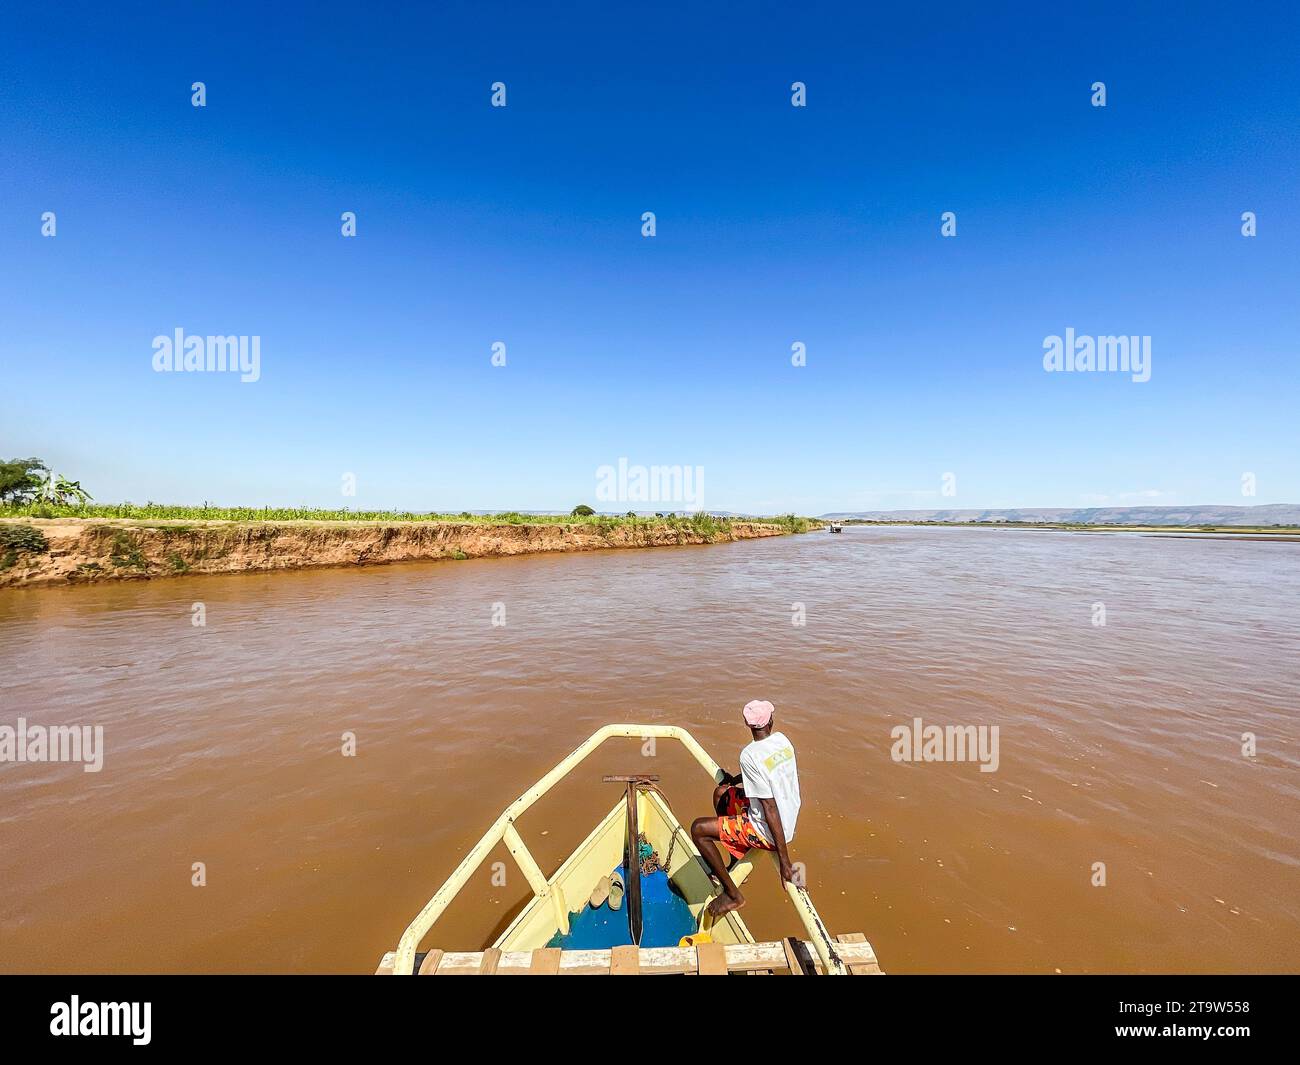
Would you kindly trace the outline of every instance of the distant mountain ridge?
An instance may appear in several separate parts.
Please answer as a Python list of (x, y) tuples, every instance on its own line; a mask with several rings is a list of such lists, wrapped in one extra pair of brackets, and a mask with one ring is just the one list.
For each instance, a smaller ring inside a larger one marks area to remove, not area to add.
[(1023, 522), (1114, 525), (1223, 526), (1300, 526), (1300, 504), (1268, 504), (1252, 506), (1221, 506), (1215, 505), (1104, 507), (1071, 509), (1061, 508), (907, 510), (849, 512), (834, 512), (821, 515), (823, 519), (859, 519), (877, 521), (971, 522), (988, 523)]

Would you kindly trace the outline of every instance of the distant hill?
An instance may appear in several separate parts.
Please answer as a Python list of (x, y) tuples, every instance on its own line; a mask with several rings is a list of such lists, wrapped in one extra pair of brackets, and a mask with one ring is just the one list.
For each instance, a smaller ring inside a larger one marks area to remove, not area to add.
[(1252, 506), (1227, 506), (1205, 505), (1177, 507), (1166, 506), (1106, 507), (1073, 509), (1057, 508), (913, 510), (838, 512), (820, 515), (825, 519), (860, 519), (874, 521), (974, 522), (987, 523), (1023, 522), (1114, 525), (1223, 526), (1300, 526), (1300, 504), (1272, 504)]

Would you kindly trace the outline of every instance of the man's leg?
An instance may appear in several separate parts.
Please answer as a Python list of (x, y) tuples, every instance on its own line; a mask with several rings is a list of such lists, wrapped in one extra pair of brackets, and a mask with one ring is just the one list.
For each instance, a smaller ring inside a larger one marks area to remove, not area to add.
[(744, 905), (745, 900), (727, 870), (715, 841), (719, 839), (717, 817), (701, 817), (692, 823), (691, 836), (697, 848), (723, 887), (725, 894), (714, 900), (708, 907), (709, 912), (715, 919)]

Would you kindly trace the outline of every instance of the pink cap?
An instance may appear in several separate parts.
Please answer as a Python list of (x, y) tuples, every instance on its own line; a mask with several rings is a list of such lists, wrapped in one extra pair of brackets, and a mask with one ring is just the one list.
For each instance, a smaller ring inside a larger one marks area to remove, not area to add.
[(743, 710), (743, 715), (746, 722), (751, 728), (761, 728), (765, 726), (771, 721), (775, 709), (771, 701), (753, 700), (746, 704)]

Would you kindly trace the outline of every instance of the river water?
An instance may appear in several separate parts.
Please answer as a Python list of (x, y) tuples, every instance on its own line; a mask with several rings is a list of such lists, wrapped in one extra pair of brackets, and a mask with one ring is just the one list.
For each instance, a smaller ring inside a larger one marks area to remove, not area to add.
[[(161, 580), (0, 592), (0, 723), (102, 725), (106, 754), (97, 774), (73, 764), (0, 763), (0, 971), (369, 971), (503, 807), (603, 723), (623, 721), (683, 724), (730, 770), (747, 736), (738, 712), (749, 698), (769, 698), (798, 752), (804, 806), (792, 852), (831, 931), (866, 933), (887, 972), (1300, 971), (1300, 544), (1037, 531), (867, 527), (726, 545)], [(522, 835), (549, 873), (619, 796), (602, 772), (655, 772), (683, 821), (708, 812), (709, 781), (673, 743), (661, 740), (651, 757), (631, 741), (608, 745), (519, 822)], [(504, 850), (505, 878), (486, 864), (435, 928), (428, 945), (477, 950), (496, 936), (528, 891)], [(895, 761), (892, 728), (922, 724), (998, 726), (997, 771), (970, 761)], [(799, 931), (766, 861), (750, 881), (744, 916), (758, 939)]]

